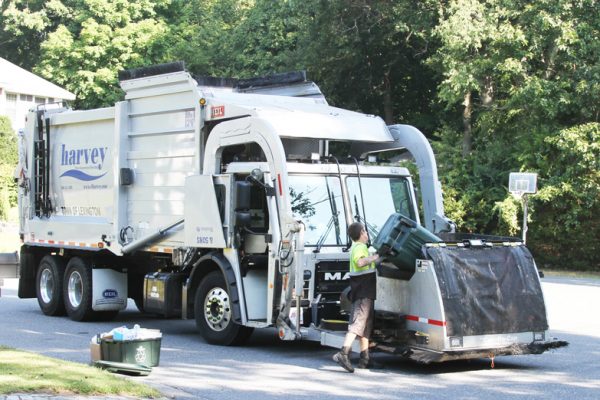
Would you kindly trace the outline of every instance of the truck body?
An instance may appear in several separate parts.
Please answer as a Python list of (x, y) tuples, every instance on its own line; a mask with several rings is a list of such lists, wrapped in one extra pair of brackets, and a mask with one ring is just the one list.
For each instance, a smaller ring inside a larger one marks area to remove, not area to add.
[[(315, 339), (328, 346), (341, 347), (347, 319), (342, 292), (348, 285), (348, 224), (363, 221), (374, 239), (392, 214), (398, 213), (446, 241), (422, 244), (416, 261), (403, 268), (389, 262), (379, 268), (374, 338), (378, 349), (425, 362), (510, 354), (539, 353), (565, 343), (549, 338), (545, 306), (535, 263), (523, 243), (509, 238), (459, 237), (444, 212), (434, 155), (425, 137), (414, 127), (403, 125), (388, 126), (379, 118), (329, 106), (317, 86), (300, 74), (289, 74), (270, 79), (229, 82), (194, 78), (178, 63), (121, 73), (119, 81), (126, 98), (112, 107), (85, 111), (39, 108), (28, 115), (25, 131), (20, 139), (19, 186), (20, 229), (22, 240), (19, 297), (36, 298), (43, 312), (51, 316), (67, 314), (72, 320), (109, 319), (125, 308), (130, 297), (141, 311), (161, 316), (195, 320), (201, 336), (210, 343), (225, 345), (242, 344), (255, 328), (276, 327), (281, 340)], [(418, 165), (423, 217), (422, 224), (414, 184), (407, 168), (381, 161), (381, 156), (391, 150), (407, 150)], [(330, 156), (333, 148), (349, 157)]]

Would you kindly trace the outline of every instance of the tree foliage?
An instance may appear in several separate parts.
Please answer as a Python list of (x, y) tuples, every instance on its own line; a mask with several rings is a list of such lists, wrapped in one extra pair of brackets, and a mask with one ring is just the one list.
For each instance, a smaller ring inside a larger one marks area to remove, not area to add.
[(539, 249), (538, 257), (541, 262), (554, 266), (566, 265), (582, 269), (588, 269), (598, 263), (598, 238), (600, 238), (600, 158), (600, 123), (588, 123), (561, 130), (558, 135), (546, 137), (540, 152), (539, 169), (544, 171), (541, 189), (535, 199), (535, 223), (538, 228), (532, 231), (530, 243)]
[(436, 80), (432, 70), (424, 64), (429, 45), (427, 33), (434, 23), (432, 1), (402, 2), (352, 0), (308, 1), (303, 3), (306, 32), (299, 41), (303, 61), (324, 90), (331, 103), (348, 108), (382, 116), (389, 123), (410, 123), (420, 126), (426, 133), (430, 133), (435, 124), (431, 112), (432, 92), (435, 88)]
[(170, 4), (170, 0), (59, 0), (26, 2), (18, 0), (9, 3), (2, 15), (6, 24), (5, 31), (34, 41), (38, 39), (40, 57), (33, 71), (77, 94), (76, 106), (83, 108), (88, 108), (114, 104), (121, 96), (118, 87), (116, 75), (119, 70), (155, 63), (159, 56), (161, 50), (154, 45), (167, 30), (163, 18), (158, 16), (158, 12), (163, 10)]
[[(503, 0), (455, 0), (440, 12), (440, 21), (433, 33), (441, 43), (430, 60), (444, 78), (439, 87), (438, 99), (458, 117), (461, 113), (461, 124), (456, 123), (458, 118), (446, 119), (440, 132), (443, 142), (439, 149), (446, 160), (444, 176), (447, 184), (454, 188), (464, 188), (453, 202), (458, 202), (464, 229), (476, 231), (498, 231), (509, 234), (515, 234), (516, 209), (514, 202), (508, 200), (502, 186), (506, 185), (509, 171), (531, 171), (539, 173), (542, 187), (548, 182), (553, 165), (560, 158), (553, 144), (573, 129), (587, 131), (585, 123), (598, 121), (599, 49), (598, 43), (600, 15), (593, 1), (545, 1), (527, 2)], [(558, 251), (559, 246), (544, 244), (538, 239), (549, 229), (538, 222), (550, 222), (551, 210), (537, 203), (529, 230), (533, 239), (530, 243), (535, 253), (551, 265), (566, 265), (572, 254), (567, 245)], [(565, 198), (561, 210), (571, 209), (570, 218), (583, 222), (589, 216), (581, 201)], [(575, 185), (577, 191), (590, 192), (580, 187), (581, 181), (573, 181), (565, 171), (559, 171), (558, 175), (552, 177), (553, 185)], [(587, 236), (571, 225), (556, 227), (574, 240), (582, 240)], [(589, 178), (585, 184), (597, 192), (599, 182)], [(554, 249), (552, 262), (546, 256), (548, 245)], [(568, 162), (579, 163), (581, 158), (573, 155)], [(598, 256), (590, 266), (598, 265)], [(562, 240), (559, 235), (552, 240)]]
[(13, 177), (14, 170), (16, 166), (18, 157), (17, 154), (17, 144), (15, 132), (13, 131), (10, 119), (5, 116), (0, 116), (0, 220), (6, 220), (10, 208), (16, 206), (16, 189)]
[[(0, 2), (0, 42), (2, 56), (76, 92), (80, 109), (113, 104), (121, 96), (116, 77), (117, 70), (182, 59), (192, 73), (203, 75), (245, 77), (307, 68), (309, 77), (318, 83), (331, 104), (383, 116), (388, 123), (407, 123), (416, 126), (433, 140), (445, 193), (446, 212), (463, 231), (520, 235), (521, 205), (506, 192), (510, 171), (538, 172), (540, 193), (532, 197), (528, 239), (535, 256), (545, 264), (568, 267), (575, 257), (575, 243), (591, 242), (586, 239), (598, 237), (598, 164), (597, 134), (600, 111), (600, 9), (594, 0), (423, 0), (419, 1), (349, 0), (47, 0), (11, 0)], [(599, 268), (600, 257), (590, 244), (580, 266)]]

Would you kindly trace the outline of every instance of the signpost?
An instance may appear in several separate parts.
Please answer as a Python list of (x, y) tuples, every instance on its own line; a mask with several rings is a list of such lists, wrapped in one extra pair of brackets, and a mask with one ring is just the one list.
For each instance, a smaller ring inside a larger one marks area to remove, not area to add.
[(516, 197), (521, 199), (523, 203), (523, 222), (522, 235), (523, 243), (526, 243), (527, 221), (528, 209), (527, 211), (528, 194), (533, 194), (537, 192), (537, 173), (523, 173), (511, 172), (509, 176), (509, 192)]

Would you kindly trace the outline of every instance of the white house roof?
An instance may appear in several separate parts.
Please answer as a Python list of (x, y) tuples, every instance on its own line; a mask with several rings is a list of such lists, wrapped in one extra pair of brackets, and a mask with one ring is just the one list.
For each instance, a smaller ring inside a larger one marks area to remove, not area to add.
[(36, 75), (23, 69), (12, 63), (0, 57), (0, 87), (9, 92), (68, 100), (74, 100), (76, 95)]

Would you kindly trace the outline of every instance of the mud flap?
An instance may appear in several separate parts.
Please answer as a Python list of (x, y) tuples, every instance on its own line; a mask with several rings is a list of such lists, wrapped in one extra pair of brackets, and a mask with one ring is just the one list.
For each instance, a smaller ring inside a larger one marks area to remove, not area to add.
[(36, 282), (35, 282), (39, 259), (29, 246), (23, 245), (20, 250), (19, 267), (19, 274), (18, 297), (21, 298), (36, 298)]

